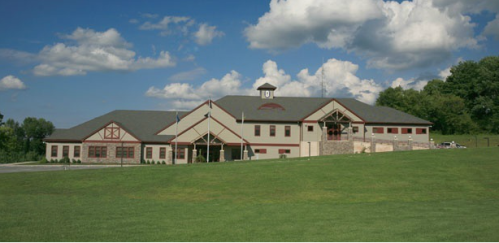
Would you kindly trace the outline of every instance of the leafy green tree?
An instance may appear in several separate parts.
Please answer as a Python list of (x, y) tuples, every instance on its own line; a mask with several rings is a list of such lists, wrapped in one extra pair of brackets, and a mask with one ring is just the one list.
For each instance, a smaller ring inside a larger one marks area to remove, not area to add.
[(43, 143), (43, 139), (52, 134), (55, 129), (54, 125), (49, 121), (44, 120), (46, 119), (41, 118), (37, 119), (32, 117), (28, 117), (23, 121), (22, 128), (25, 134), (25, 144), (26, 142), (25, 152), (31, 151), (35, 151), (39, 154), (44, 154), (45, 148)]

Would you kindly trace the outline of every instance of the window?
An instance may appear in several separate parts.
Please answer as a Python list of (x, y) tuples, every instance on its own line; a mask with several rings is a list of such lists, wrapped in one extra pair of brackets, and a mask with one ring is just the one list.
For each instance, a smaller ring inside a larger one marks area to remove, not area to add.
[(309, 132), (313, 132), (314, 130), (314, 126), (310, 125), (307, 127), (307, 131)]
[(275, 137), (276, 131), (276, 126), (274, 125), (270, 125), (270, 135), (271, 137)]
[(105, 128), (104, 134), (104, 138), (107, 139), (119, 139), (120, 133), (120, 128), (118, 127), (107, 127), (109, 128)]
[(147, 159), (151, 159), (152, 157), (152, 147), (147, 147), (146, 150), (146, 157)]
[(359, 127), (358, 126), (354, 126), (353, 129), (353, 133), (358, 133), (359, 131)]
[(266, 154), (267, 150), (266, 152), (266, 149), (255, 149), (255, 153), (262, 154)]
[(160, 151), (159, 158), (161, 159), (165, 159), (166, 157), (166, 148), (162, 147), (161, 149), (160, 147)]
[(51, 148), (51, 157), (57, 157), (57, 154), (58, 146), (53, 145)]
[(89, 146), (88, 157), (93, 158), (106, 158), (107, 156), (107, 147), (91, 146)]
[(416, 130), (416, 134), (426, 134), (426, 128), (417, 128)]
[(291, 135), (291, 127), (289, 126), (285, 126), (285, 135), (284, 133), (285, 137), (290, 137)]
[(134, 147), (117, 147), (116, 150), (116, 158), (121, 158), (123, 155), (123, 158), (134, 158)]
[(398, 128), (388, 128), (387, 131), (388, 133), (393, 134), (398, 134)]
[(255, 136), (259, 137), (260, 135), (260, 125), (255, 125), (254, 130), (254, 136)]
[(373, 133), (377, 133), (382, 134), (384, 133), (384, 128), (382, 127), (373, 127)]
[(63, 155), (62, 153), (63, 157), (69, 157), (69, 146), (63, 146)]
[(73, 157), (79, 158), (80, 156), (81, 147), (79, 146), (75, 146), (74, 149), (74, 153)]
[(402, 128), (401, 131), (402, 134), (412, 134), (412, 128)]
[(180, 148), (178, 149), (177, 150), (177, 155), (176, 153), (177, 159), (185, 159), (185, 149), (181, 148)]
[(290, 153), (290, 149), (279, 149), (278, 153), (279, 151), (279, 154), (289, 154)]

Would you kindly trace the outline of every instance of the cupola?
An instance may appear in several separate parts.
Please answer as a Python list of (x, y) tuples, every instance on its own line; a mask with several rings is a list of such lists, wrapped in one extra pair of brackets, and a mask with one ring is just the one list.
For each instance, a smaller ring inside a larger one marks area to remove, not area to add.
[(268, 83), (265, 83), (257, 88), (260, 92), (260, 97), (263, 99), (273, 99), (274, 97), (274, 92), (276, 88), (276, 87)]

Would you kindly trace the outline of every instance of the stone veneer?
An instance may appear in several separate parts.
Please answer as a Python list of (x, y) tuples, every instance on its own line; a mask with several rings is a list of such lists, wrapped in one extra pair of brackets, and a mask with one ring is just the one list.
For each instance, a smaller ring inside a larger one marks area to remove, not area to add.
[(331, 141), (321, 142), (322, 148), (321, 155), (345, 154), (353, 154), (354, 152), (354, 144), (353, 140), (348, 140), (344, 141)]
[[(121, 157), (116, 158), (116, 148), (122, 146), (121, 143), (82, 143), (82, 163), (121, 163)], [(124, 143), (122, 147), (134, 147), (134, 158), (123, 158), (123, 164), (140, 164), (141, 154), (142, 147), (140, 143)], [(88, 157), (88, 151), (90, 146), (107, 147), (107, 156), (104, 158), (92, 158)]]

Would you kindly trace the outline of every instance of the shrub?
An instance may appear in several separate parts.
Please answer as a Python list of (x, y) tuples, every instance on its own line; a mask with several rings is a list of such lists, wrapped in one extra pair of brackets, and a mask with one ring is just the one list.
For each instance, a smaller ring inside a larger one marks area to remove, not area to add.
[(70, 159), (67, 157), (62, 158), (59, 162), (62, 163), (70, 163)]
[(72, 159), (72, 163), (75, 164), (78, 162), (74, 159)]
[(279, 157), (281, 159), (286, 159), (287, 157), (287, 155), (285, 154), (280, 154)]
[(200, 155), (199, 155), (195, 158), (195, 162), (198, 163), (202, 163), (206, 162), (206, 158), (204, 156)]
[(42, 160), (41, 158), (40, 163), (48, 163), (48, 159), (47, 161), (46, 157), (42, 157)]
[(147, 159), (146, 164), (150, 164), (150, 161), (148, 160)]
[(166, 162), (164, 161), (161, 162), (163, 163), (161, 164), (166, 165)]
[(152, 160), (151, 164), (155, 164), (155, 162), (156, 161)]

